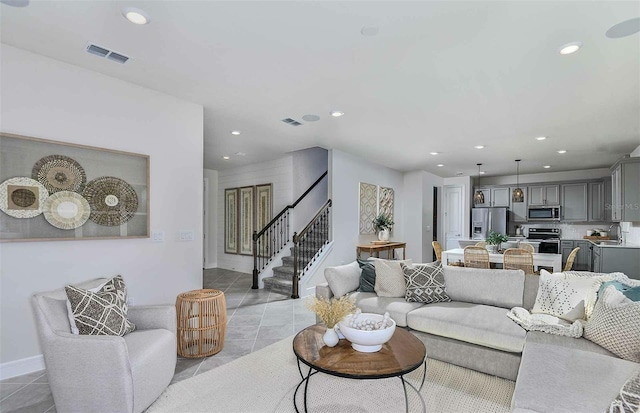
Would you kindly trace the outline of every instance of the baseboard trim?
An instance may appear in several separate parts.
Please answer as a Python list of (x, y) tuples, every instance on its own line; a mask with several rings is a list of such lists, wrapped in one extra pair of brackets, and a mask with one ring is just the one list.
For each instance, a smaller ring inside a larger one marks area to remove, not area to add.
[(217, 262), (210, 263), (206, 262), (204, 266), (204, 269), (211, 269), (216, 268), (218, 267)]
[(2, 380), (38, 371), (45, 369), (45, 365), (43, 355), (39, 355), (30, 357), (13, 361), (0, 364), (0, 380)]

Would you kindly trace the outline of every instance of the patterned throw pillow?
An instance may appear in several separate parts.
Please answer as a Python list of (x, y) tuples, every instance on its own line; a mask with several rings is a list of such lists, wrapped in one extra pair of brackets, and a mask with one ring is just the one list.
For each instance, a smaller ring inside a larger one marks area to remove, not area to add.
[(637, 413), (640, 409), (640, 369), (634, 375), (627, 380), (616, 397), (611, 404), (607, 412), (612, 413)]
[(590, 315), (590, 311), (585, 312), (585, 303), (595, 302), (597, 291), (601, 283), (600, 279), (596, 277), (565, 278), (565, 275), (545, 274), (541, 274), (539, 282), (539, 287), (535, 303), (531, 312), (533, 314), (547, 314), (555, 316), (570, 322), (573, 322), (579, 319), (585, 319)]
[(376, 275), (373, 261), (369, 261), (363, 260), (358, 259), (357, 261), (362, 271), (361, 273), (359, 286), (358, 291), (363, 292), (374, 292)]
[(135, 325), (127, 319), (127, 303), (126, 288), (123, 278), (119, 275), (106, 282), (99, 291), (94, 292), (69, 285), (65, 287), (66, 294), (71, 306), (74, 315), (74, 319), (80, 335), (114, 335), (123, 336), (135, 329)]
[(441, 261), (423, 264), (416, 264), (412, 266), (401, 264), (406, 283), (406, 289), (405, 300), (408, 302), (434, 303), (451, 301), (450, 297), (446, 293), (444, 276)]
[(608, 286), (597, 302), (593, 314), (584, 327), (584, 337), (624, 359), (635, 362), (640, 362), (640, 302), (631, 301), (613, 286)]
[(411, 264), (413, 260), (405, 260), (401, 261), (391, 260), (384, 260), (378, 259), (374, 261), (376, 277), (374, 290), (378, 296), (383, 297), (404, 298), (406, 291), (406, 286), (403, 272), (400, 266), (400, 263)]

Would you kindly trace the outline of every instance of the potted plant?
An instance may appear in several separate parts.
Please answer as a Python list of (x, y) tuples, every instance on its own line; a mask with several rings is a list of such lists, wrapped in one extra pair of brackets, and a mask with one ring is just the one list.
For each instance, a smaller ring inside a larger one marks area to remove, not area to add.
[(497, 252), (500, 248), (500, 243), (508, 241), (508, 237), (500, 233), (494, 232), (495, 231), (490, 231), (488, 236), (486, 240), (488, 248), (487, 249), (491, 252)]
[(378, 239), (381, 241), (389, 241), (389, 233), (392, 228), (394, 221), (390, 217), (383, 213), (380, 213), (373, 221), (374, 228), (378, 234)]

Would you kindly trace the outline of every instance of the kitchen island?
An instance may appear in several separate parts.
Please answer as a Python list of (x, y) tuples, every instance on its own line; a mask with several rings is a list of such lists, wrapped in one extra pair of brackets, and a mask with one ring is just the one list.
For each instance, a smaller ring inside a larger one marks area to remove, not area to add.
[[(533, 258), (534, 269), (537, 270), (541, 267), (552, 267), (554, 272), (562, 272), (562, 254), (534, 253)], [(460, 248), (447, 250), (442, 252), (442, 263), (447, 266), (451, 263), (464, 262), (464, 249)], [(502, 264), (503, 262), (503, 255), (499, 253), (489, 253), (489, 259), (491, 263)]]

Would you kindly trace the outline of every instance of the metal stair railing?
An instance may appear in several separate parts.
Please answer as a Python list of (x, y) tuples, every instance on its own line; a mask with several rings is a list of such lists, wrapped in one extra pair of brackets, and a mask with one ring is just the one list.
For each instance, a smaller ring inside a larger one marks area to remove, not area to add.
[(290, 210), (295, 208), (327, 175), (329, 171), (325, 171), (294, 203), (283, 208), (265, 227), (258, 231), (253, 231), (253, 262), (254, 260), (253, 272), (252, 289), (257, 289), (259, 274), (271, 261), (275, 255), (279, 253), (289, 241), (290, 233)]
[(320, 209), (314, 217), (300, 233), (294, 233), (293, 237), (294, 249), (292, 288), (292, 293), (291, 298), (299, 298), (299, 280), (308, 268), (313, 264), (315, 260), (323, 250), (325, 246), (329, 243), (331, 234), (330, 209), (332, 205), (332, 201), (330, 198)]

